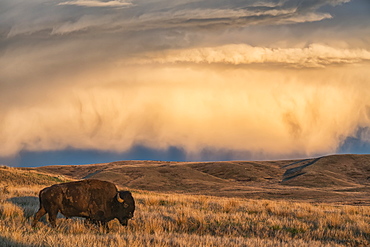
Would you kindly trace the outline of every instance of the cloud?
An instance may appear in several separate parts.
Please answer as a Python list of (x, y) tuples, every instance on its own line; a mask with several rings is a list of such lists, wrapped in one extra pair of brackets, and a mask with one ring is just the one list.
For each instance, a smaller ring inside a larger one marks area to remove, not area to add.
[(115, 0), (109, 1), (89, 0), (76, 0), (74, 1), (68, 1), (59, 3), (58, 5), (72, 5), (88, 7), (127, 7), (132, 5), (133, 4), (129, 1)]
[(91, 28), (97, 28), (102, 27), (109, 24), (112, 20), (112, 16), (108, 16), (100, 17), (98, 18), (92, 15), (85, 15), (81, 17), (81, 18), (74, 22), (68, 21), (63, 23), (58, 26), (54, 26), (51, 32), (52, 35), (57, 34), (67, 34), (73, 32), (81, 31), (85, 30), (85, 31)]
[[(60, 85), (58, 90), (51, 85), (41, 88), (36, 87), (18, 95), (14, 92), (3, 111), (0, 141), (7, 144), (1, 150), (0, 156), (14, 155), (21, 150), (35, 151), (62, 150), (66, 148), (124, 152), (137, 145), (162, 150), (172, 147), (178, 147), (185, 151), (188, 157), (197, 157), (202, 150), (231, 150), (253, 154), (263, 153), (267, 157), (296, 154), (310, 155), (335, 152), (345, 138), (356, 132), (357, 128), (370, 126), (370, 121), (367, 115), (369, 102), (370, 84), (367, 67), (363, 66), (334, 67), (323, 70), (302, 70), (269, 68), (268, 71), (255, 68), (243, 69), (237, 68), (204, 66), (192, 67), (188, 65), (168, 66), (128, 66), (117, 67), (110, 63), (95, 70), (88, 69), (77, 77), (59, 75), (55, 78), (44, 78), (45, 82), (61, 77), (58, 81), (69, 80), (69, 85)], [(17, 101), (18, 97), (22, 99), (23, 103)]]
[(7, 36), (9, 38), (19, 35), (28, 35), (46, 30), (50, 34), (59, 34), (64, 33), (58, 31), (61, 27), (72, 26), (73, 32), (82, 31), (91, 28), (92, 33), (95, 27), (100, 31), (110, 32), (114, 31), (119, 32), (144, 32), (148, 30), (184, 29), (189, 30), (204, 28), (220, 29), (237, 28), (256, 25), (275, 25), (312, 22), (332, 18), (332, 14), (319, 12), (320, 7), (327, 5), (335, 5), (349, 1), (291, 1), (249, 1), (243, 2), (237, 1), (233, 2), (227, 1), (179, 1), (159, 0), (154, 4), (144, 0), (137, 0), (134, 5), (131, 1), (115, 0), (109, 1), (87, 0), (63, 1), (50, 2), (43, 0), (31, 1), (11, 0), (6, 0), (1, 3), (7, 11), (0, 18), (0, 28), (9, 29)]
[[(0, 16), (0, 142), (5, 144), (0, 151), (0, 156), (10, 156), (25, 152), (45, 152), (61, 150), (95, 150), (108, 153), (124, 153), (141, 146), (146, 150), (168, 150), (176, 146), (186, 158), (201, 159), (218, 153), (226, 157), (250, 157), (257, 158), (302, 156), (335, 152), (353, 135), (360, 144), (369, 140), (369, 93), (370, 86), (368, 64), (369, 57), (368, 26), (365, 21), (360, 25), (338, 25), (336, 11), (341, 12), (347, 1), (295, 1), (291, 0), (237, 1), (173, 1), (165, 0), (151, 1), (137, 0), (130, 6), (114, 7), (116, 1), (36, 1), (5, 0), (0, 2), (2, 12)], [(356, 137), (357, 129), (366, 130)], [(339, 21), (346, 22), (352, 15)], [(108, 3), (109, 7), (99, 7)]]
[(133, 63), (145, 64), (156, 63), (162, 64), (181, 63), (214, 64), (246, 65), (253, 64), (280, 64), (285, 66), (298, 67), (323, 67), (334, 64), (338, 64), (357, 63), (370, 60), (370, 52), (363, 49), (341, 49), (318, 44), (312, 44), (305, 48), (277, 48), (255, 47), (245, 44), (230, 44), (217, 47), (206, 47), (156, 52), (142, 55), (143, 58), (134, 60)]
[(324, 1), (315, 8), (310, 5), (308, 10), (296, 3), (284, 4), (284, 0), (278, 3), (270, 2), (246, 2), (242, 4), (239, 2), (232, 3), (226, 2), (222, 2), (218, 4), (210, 1), (197, 2), (199, 3), (186, 4), (182, 2), (175, 4), (169, 4), (170, 6), (165, 8), (152, 11), (148, 11), (133, 19), (131, 19), (129, 27), (141, 30), (171, 28), (203, 28), (205, 27), (214, 29), (237, 28), (254, 25), (274, 25), (298, 23), (321, 21), (332, 17), (329, 13), (318, 13), (316, 9), (324, 5), (333, 3)]

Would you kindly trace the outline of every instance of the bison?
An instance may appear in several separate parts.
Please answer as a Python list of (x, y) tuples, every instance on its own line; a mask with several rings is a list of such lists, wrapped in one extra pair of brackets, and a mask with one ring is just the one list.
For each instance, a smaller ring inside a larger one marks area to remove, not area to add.
[(93, 179), (88, 179), (79, 181), (56, 184), (42, 189), (39, 194), (40, 208), (36, 214), (35, 214), (32, 226), (35, 227), (40, 218), (48, 212), (48, 219), (52, 227), (56, 227), (56, 218), (59, 211), (66, 217), (82, 217), (96, 224), (101, 224), (104, 228), (108, 230), (108, 222), (116, 218), (118, 219), (123, 226), (127, 226), (128, 220), (133, 217), (135, 208), (135, 202), (130, 192), (128, 191), (118, 191), (116, 186), (110, 182)]

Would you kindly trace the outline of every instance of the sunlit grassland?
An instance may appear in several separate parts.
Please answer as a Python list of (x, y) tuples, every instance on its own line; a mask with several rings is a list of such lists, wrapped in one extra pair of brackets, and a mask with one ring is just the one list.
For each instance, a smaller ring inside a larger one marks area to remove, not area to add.
[(110, 233), (105, 233), (92, 225), (86, 225), (82, 219), (69, 219), (59, 218), (57, 222), (58, 228), (52, 229), (44, 217), (34, 229), (30, 225), (33, 215), (38, 209), (38, 191), (45, 186), (35, 185), (27, 187), (19, 186), (1, 186), (0, 190), (0, 246), (366, 246), (370, 245), (370, 208), (366, 206), (343, 206), (303, 203), (284, 201), (256, 200), (173, 194), (161, 194), (142, 191), (133, 191), (133, 195), (136, 200), (137, 208), (134, 219), (130, 221), (128, 227), (121, 226), (117, 220), (110, 221)]

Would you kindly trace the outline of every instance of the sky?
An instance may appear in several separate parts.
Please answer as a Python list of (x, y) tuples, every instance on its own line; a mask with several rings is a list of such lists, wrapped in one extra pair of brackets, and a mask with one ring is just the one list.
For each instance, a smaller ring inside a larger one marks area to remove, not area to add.
[(78, 164), (97, 163), (128, 159), (190, 161), (225, 160), (265, 160), (303, 158), (338, 153), (370, 153), (370, 1), (365, 0), (97, 0), (0, 0), (0, 164), (15, 166), (37, 166), (53, 164)]

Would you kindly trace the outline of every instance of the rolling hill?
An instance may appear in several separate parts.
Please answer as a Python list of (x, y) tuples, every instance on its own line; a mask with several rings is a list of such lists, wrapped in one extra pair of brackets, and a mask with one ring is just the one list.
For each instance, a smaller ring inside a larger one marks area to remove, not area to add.
[[(266, 162), (220, 162), (182, 163), (143, 161), (128, 161), (82, 166), (56, 166), (27, 169), (0, 166), (0, 246), (58, 246), (62, 247), (119, 246), (186, 246), (190, 244), (198, 246), (298, 246), (370, 246), (370, 219), (369, 194), (366, 175), (368, 165), (366, 156), (341, 156), (305, 160)], [(121, 226), (118, 220), (112, 220), (109, 224), (110, 232), (104, 232), (98, 227), (86, 223), (83, 219), (73, 217), (67, 219), (59, 215), (56, 228), (51, 229), (46, 216), (34, 227), (30, 226), (34, 215), (39, 209), (38, 193), (43, 187), (72, 180), (68, 176), (114, 180), (122, 186), (129, 186), (135, 199), (136, 205), (135, 215), (127, 227)], [(169, 193), (160, 193), (136, 189), (145, 188)], [(313, 183), (314, 177), (323, 178), (319, 184)], [(201, 194), (213, 194), (219, 196), (206, 196)]]
[(28, 168), (29, 170), (77, 179), (93, 178), (111, 181), (124, 188), (162, 192), (170, 192), (190, 194), (198, 194), (259, 199), (284, 199), (301, 201), (324, 202), (338, 202), (346, 204), (370, 204), (370, 155), (332, 155), (318, 158), (295, 160), (265, 161), (233, 161), (211, 162), (175, 162), (153, 161), (120, 161), (109, 163), (85, 165), (79, 165), (47, 166), (35, 168)]

